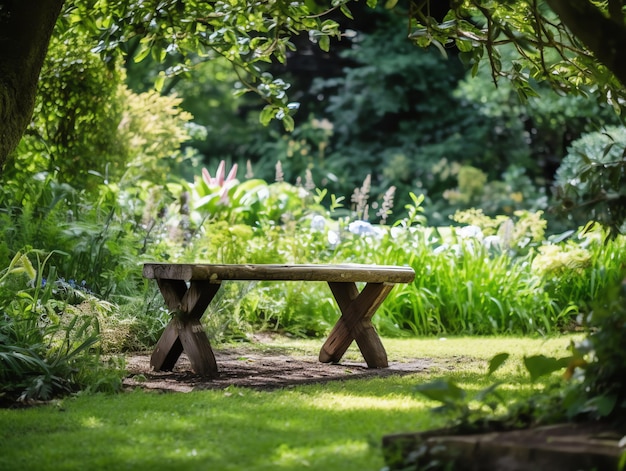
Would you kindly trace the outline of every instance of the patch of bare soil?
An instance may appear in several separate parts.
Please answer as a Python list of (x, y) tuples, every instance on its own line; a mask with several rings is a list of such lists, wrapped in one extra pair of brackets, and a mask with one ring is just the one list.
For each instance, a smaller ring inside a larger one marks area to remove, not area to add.
[(363, 378), (380, 377), (418, 373), (424, 371), (433, 363), (428, 359), (409, 359), (399, 362), (391, 362), (389, 368), (371, 369), (364, 362), (346, 361), (339, 364), (327, 364), (319, 362), (316, 356), (272, 349), (264, 352), (244, 347), (227, 347), (214, 350), (219, 371), (219, 377), (214, 379), (206, 378), (196, 375), (192, 370), (188, 359), (183, 353), (172, 371), (151, 371), (149, 353), (127, 356), (126, 365), (129, 375), (123, 382), (126, 389), (138, 388), (166, 392), (185, 392), (208, 389), (224, 389), (230, 386), (241, 387), (248, 387), (261, 390), (292, 387), (297, 385)]

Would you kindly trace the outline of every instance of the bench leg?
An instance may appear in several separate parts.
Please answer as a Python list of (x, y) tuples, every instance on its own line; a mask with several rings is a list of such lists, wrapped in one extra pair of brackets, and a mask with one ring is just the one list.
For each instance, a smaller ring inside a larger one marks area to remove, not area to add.
[(218, 373), (217, 364), (207, 336), (199, 320), (219, 289), (220, 284), (206, 281), (192, 281), (188, 289), (185, 281), (179, 280), (157, 279), (158, 284), (167, 306), (175, 315), (166, 327), (157, 344), (152, 354), (150, 363), (152, 368), (156, 371), (172, 369), (183, 351), (187, 354), (195, 373), (209, 377), (217, 377)]
[(383, 368), (388, 366), (387, 354), (377, 333), (371, 322), (371, 318), (393, 288), (393, 284), (381, 283), (368, 283), (360, 293), (355, 283), (349, 282), (329, 282), (330, 287), (342, 313), (321, 350), (319, 356), (320, 362), (339, 362), (351, 343), (355, 340), (369, 368)]

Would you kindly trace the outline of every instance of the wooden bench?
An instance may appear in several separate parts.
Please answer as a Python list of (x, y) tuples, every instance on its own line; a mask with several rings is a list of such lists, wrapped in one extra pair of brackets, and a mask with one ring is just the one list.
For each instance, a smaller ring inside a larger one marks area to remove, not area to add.
[[(173, 314), (172, 319), (163, 332), (151, 356), (151, 367), (155, 370), (171, 370), (183, 351), (187, 354), (195, 374), (216, 378), (218, 371), (216, 361), (207, 336), (200, 322), (201, 318), (220, 287), (222, 281), (231, 280), (288, 281), (310, 281), (327, 282), (341, 311), (341, 315), (320, 351), (319, 358), (320, 362), (339, 362), (354, 339), (370, 369), (388, 367), (387, 355), (380, 339), (371, 322), (372, 317), (396, 283), (411, 283), (415, 276), (414, 269), (407, 267), (368, 265), (307, 265), (249, 264), (244, 265), (148, 263), (143, 266), (143, 277), (156, 280), (166, 304)], [(361, 292), (357, 287), (357, 281), (366, 283)]]

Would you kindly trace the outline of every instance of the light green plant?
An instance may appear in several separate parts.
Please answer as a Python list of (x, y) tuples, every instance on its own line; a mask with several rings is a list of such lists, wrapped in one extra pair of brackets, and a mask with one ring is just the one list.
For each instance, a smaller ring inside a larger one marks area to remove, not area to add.
[(477, 226), (481, 231), (483, 236), (497, 236), (489, 240), (488, 245), (503, 250), (511, 250), (517, 255), (527, 254), (530, 248), (540, 243), (544, 240), (547, 222), (543, 217), (543, 211), (532, 212), (525, 210), (515, 211), (512, 216), (502, 215), (491, 217), (485, 215), (482, 209), (468, 209), (470, 210), (457, 211), (453, 217), (455, 222)]

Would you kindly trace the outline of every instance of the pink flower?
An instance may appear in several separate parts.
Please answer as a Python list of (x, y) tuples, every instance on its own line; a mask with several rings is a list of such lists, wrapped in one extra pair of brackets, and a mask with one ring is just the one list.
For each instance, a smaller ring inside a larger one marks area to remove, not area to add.
[(219, 164), (214, 178), (205, 167), (202, 170), (202, 176), (204, 181), (208, 187), (220, 187), (220, 203), (228, 204), (228, 191), (236, 181), (236, 176), (238, 165), (235, 163), (226, 177), (225, 176), (225, 162), (223, 159)]

